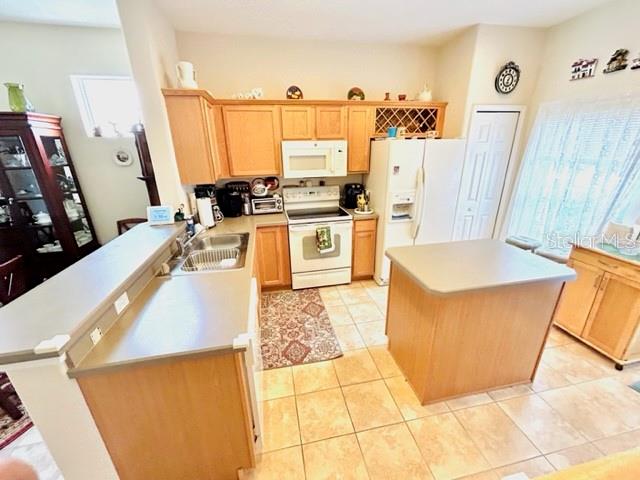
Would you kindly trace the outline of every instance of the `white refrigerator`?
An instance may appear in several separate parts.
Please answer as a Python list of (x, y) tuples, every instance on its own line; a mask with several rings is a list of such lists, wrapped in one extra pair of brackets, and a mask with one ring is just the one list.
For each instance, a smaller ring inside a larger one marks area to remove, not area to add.
[(374, 280), (380, 284), (388, 284), (391, 263), (384, 253), (389, 247), (415, 245), (451, 241), (465, 155), (465, 139), (399, 139), (374, 140), (371, 145), (370, 172), (365, 178), (365, 184), (371, 195), (371, 206), (379, 215), (378, 223)]

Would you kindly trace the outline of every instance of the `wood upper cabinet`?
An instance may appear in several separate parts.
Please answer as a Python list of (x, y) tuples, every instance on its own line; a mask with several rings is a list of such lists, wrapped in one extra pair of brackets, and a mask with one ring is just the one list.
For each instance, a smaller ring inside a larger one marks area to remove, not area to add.
[(315, 106), (315, 121), (316, 127), (315, 138), (320, 139), (343, 139), (347, 138), (347, 108), (342, 106)]
[(289, 140), (332, 139), (343, 139), (347, 138), (347, 109), (343, 106), (327, 106), (323, 105), (311, 106), (293, 106), (286, 105), (281, 106), (282, 138)]
[(283, 287), (291, 285), (291, 275), (289, 251), (288, 226), (284, 225), (261, 227), (257, 228), (256, 247), (256, 253), (258, 260), (258, 269), (261, 286), (267, 288), (272, 287)]
[(376, 219), (369, 219), (367, 220), (358, 220), (354, 221), (353, 243), (352, 254), (352, 279), (358, 279), (371, 278), (374, 273), (376, 238), (376, 229), (377, 223)]
[(640, 319), (640, 283), (635, 282), (606, 272), (599, 288), (598, 293), (584, 331), (583, 338), (615, 357), (624, 359), (629, 340), (634, 334)]
[(191, 96), (184, 95), (180, 96), (166, 96), (165, 99), (177, 164), (182, 184), (206, 184), (215, 183), (217, 178), (214, 164), (217, 149), (215, 136), (211, 127), (211, 117), (213, 112), (209, 107), (205, 99), (196, 95)]
[(228, 154), (230, 175), (234, 176), (281, 175), (281, 139), (280, 110), (278, 106), (234, 105), (224, 105), (222, 109), (224, 120), (226, 145)]
[(375, 129), (375, 107), (363, 106), (348, 106), (348, 172), (353, 173), (369, 172), (369, 163), (370, 141)]
[(282, 138), (289, 140), (298, 140), (313, 139), (315, 132), (315, 109), (311, 106), (281, 106)]
[(555, 322), (576, 335), (581, 335), (583, 331), (601, 282), (603, 275), (602, 271), (598, 268), (582, 262), (574, 260), (570, 260), (567, 264), (577, 272), (577, 279), (573, 282), (569, 282), (565, 284), (554, 318)]

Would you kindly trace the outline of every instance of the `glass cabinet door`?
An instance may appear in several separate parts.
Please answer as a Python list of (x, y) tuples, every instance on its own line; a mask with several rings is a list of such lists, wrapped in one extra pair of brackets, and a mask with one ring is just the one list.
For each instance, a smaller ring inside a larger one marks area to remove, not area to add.
[(25, 151), (21, 138), (17, 136), (0, 136), (0, 226), (13, 227), (23, 227), (39, 253), (61, 252), (62, 248), (56, 236), (48, 207), (44, 199), (41, 187), (32, 168), (32, 163)]
[(93, 236), (85, 213), (86, 207), (77, 188), (78, 183), (74, 172), (67, 160), (64, 147), (61, 138), (49, 136), (41, 136), (40, 138), (46, 154), (46, 161), (53, 177), (53, 183), (60, 193), (63, 200), (63, 206), (75, 238), (76, 243), (79, 247), (93, 242)]

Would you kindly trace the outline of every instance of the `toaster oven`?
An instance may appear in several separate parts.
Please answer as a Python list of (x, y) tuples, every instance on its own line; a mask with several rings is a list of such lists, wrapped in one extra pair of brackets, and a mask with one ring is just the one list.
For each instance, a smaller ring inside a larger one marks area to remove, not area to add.
[(254, 215), (258, 214), (262, 214), (279, 213), (283, 212), (283, 201), (282, 197), (275, 195), (271, 197), (259, 198), (254, 198), (251, 200), (252, 206), (252, 212)]

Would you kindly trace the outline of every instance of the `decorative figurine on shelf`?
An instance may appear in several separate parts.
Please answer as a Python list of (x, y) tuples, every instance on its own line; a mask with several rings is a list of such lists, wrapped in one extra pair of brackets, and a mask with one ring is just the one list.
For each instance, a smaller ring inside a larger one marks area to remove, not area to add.
[(240, 92), (232, 94), (231, 98), (234, 99), (246, 100), (257, 99), (261, 99), (264, 97), (264, 93), (262, 87), (254, 87), (251, 91), (245, 92)]
[(193, 64), (185, 61), (181, 61), (176, 64), (176, 73), (178, 85), (179, 88), (192, 89), (198, 88), (196, 80), (196, 73)]
[(423, 85), (423, 90), (417, 94), (416, 99), (420, 101), (427, 102), (433, 101), (432, 100), (432, 93), (430, 89), (429, 90), (428, 85), (425, 81), (424, 87)]
[(292, 99), (296, 100), (303, 99), (303, 94), (300, 88), (294, 85), (292, 85), (287, 89), (286, 94), (286, 98), (288, 99)]
[(638, 57), (637, 57), (632, 60), (632, 64), (630, 68), (631, 69), (633, 70), (640, 69), (640, 56)]
[(12, 112), (20, 113), (33, 112), (35, 109), (24, 93), (24, 85), (17, 83), (6, 83), (4, 84), (8, 91), (9, 106)]
[(574, 62), (571, 67), (571, 81), (587, 78), (591, 78), (595, 76), (598, 61), (597, 57), (592, 59), (580, 59)]
[(176, 222), (183, 221), (185, 220), (184, 205), (185, 204), (181, 204), (176, 212), (175, 211), (174, 217), (174, 221)]
[(401, 101), (405, 101), (407, 97), (407, 95), (405, 94), (399, 94), (398, 96), (398, 100)]
[(606, 74), (626, 69), (628, 65), (628, 58), (629, 50), (625, 49), (616, 50), (607, 64), (607, 67), (602, 72)]
[(365, 95), (363, 91), (363, 90), (358, 87), (354, 87), (349, 90), (348, 95), (348, 100), (357, 100), (364, 101), (365, 99)]
[(385, 92), (385, 96), (384, 101), (389, 101), (391, 100), (390, 96), (390, 92)]

